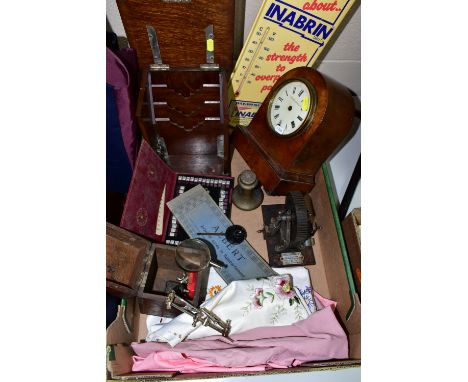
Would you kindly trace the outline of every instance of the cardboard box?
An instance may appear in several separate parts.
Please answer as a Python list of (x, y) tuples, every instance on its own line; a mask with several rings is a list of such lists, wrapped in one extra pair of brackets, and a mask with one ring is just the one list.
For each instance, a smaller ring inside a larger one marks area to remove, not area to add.
[(356, 288), (359, 296), (361, 292), (361, 208), (356, 208), (343, 220), (342, 225), (347, 248), (348, 255)]
[[(132, 350), (126, 340), (127, 336), (120, 326), (116, 325), (114, 330), (110, 328), (107, 335), (108, 343), (108, 360), (109, 380), (120, 380), (143, 379), (149, 381), (154, 381), (164, 379), (193, 379), (211, 377), (220, 377), (301, 372), (336, 369), (347, 367), (358, 367), (360, 363), (360, 302), (355, 290), (349, 265), (349, 259), (343, 257), (323, 172), (319, 170), (317, 174), (316, 185), (310, 193), (316, 214), (316, 220), (320, 228), (315, 235), (315, 244), (314, 249), (316, 260), (316, 265), (308, 266), (313, 288), (325, 297), (337, 301), (337, 316), (348, 335), (350, 351), (348, 360), (311, 362), (297, 367), (286, 369), (276, 369), (263, 372), (239, 373), (201, 373), (197, 374), (157, 373), (132, 373)], [(263, 227), (261, 208), (251, 211), (242, 211), (233, 206), (231, 219), (234, 223), (243, 225), (247, 230), (249, 243), (267, 260), (267, 253), (266, 243), (261, 234), (256, 231)], [(130, 302), (127, 311), (127, 319), (131, 324), (133, 341), (138, 341), (146, 338), (146, 316), (139, 312), (138, 305)], [(247, 166), (238, 153), (234, 152), (232, 163), (232, 173), (236, 178)], [(279, 204), (284, 203), (284, 197), (274, 197), (265, 195), (264, 204)]]

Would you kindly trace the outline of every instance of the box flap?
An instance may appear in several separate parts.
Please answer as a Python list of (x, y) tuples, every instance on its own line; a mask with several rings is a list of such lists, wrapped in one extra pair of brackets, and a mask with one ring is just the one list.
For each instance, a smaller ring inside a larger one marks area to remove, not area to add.
[(351, 304), (353, 309), (348, 312), (348, 318), (345, 325), (348, 333), (349, 351), (349, 358), (353, 360), (361, 360), (361, 306), (360, 299), (357, 293), (353, 293), (352, 298), (353, 302)]
[(123, 344), (117, 344), (115, 345), (108, 345), (107, 352), (107, 366), (108, 370), (111, 374), (112, 378), (118, 375), (128, 373), (132, 371), (132, 357), (133, 353), (132, 349), (128, 346)]
[(116, 319), (110, 324), (106, 331), (106, 342), (107, 346), (121, 343), (126, 344), (131, 343), (134, 337), (134, 332), (135, 330), (132, 324), (135, 316), (134, 312), (135, 306), (134, 299), (122, 299), (121, 303), (118, 308)]
[[(339, 249), (341, 254), (342, 262), (347, 277), (340, 279), (347, 282), (348, 286), (350, 306), (346, 315), (346, 320), (349, 318), (354, 308), (354, 299), (353, 297), (356, 291), (348, 255), (344, 238), (341, 224), (338, 217), (338, 213), (331, 183), (328, 167), (326, 163), (323, 163), (320, 175), (323, 176), (325, 186), (328, 197), (329, 205), (332, 213), (331, 216), (335, 227), (334, 234), (336, 234), (338, 239)], [(328, 219), (330, 222), (330, 215)]]
[(342, 226), (351, 268), (357, 291), (360, 296), (361, 284), (361, 240), (360, 236), (361, 226), (361, 208), (356, 208), (342, 221)]

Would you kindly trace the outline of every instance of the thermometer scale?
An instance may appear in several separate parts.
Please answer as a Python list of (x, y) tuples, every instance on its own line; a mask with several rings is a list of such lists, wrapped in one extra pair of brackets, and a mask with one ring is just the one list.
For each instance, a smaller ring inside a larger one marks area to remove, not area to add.
[[(251, 71), (253, 66), (256, 71), (261, 69), (261, 61), (265, 60), (262, 55), (258, 57), (259, 62), (255, 62), (256, 59), (260, 51), (263, 54), (271, 49), (267, 46), (263, 46), (270, 30), (270, 26), (265, 29), (265, 31), (263, 26), (260, 26), (258, 31), (255, 34), (256, 36), (261, 37), (259, 41), (255, 38), (251, 43), (252, 47), (248, 49), (247, 53), (248, 53), (252, 56), (246, 56), (243, 61), (239, 75), (242, 79), (236, 79), (235, 82), (238, 86), (236, 92), (234, 93), (236, 97), (240, 95), (243, 86), (246, 80), (249, 75), (255, 77), (256, 73)], [(269, 37), (269, 41), (273, 42), (276, 32), (273, 32), (271, 37)], [(247, 80), (247, 84), (251, 84), (252, 80)]]
[(239, 125), (248, 126), (273, 86), (285, 73), (294, 68), (302, 66), (310, 67), (314, 64), (355, 2), (355, 0), (316, 0), (312, 2), (305, 2), (301, 0), (263, 0), (255, 20), (229, 80), (229, 102), (230, 124), (234, 126)]

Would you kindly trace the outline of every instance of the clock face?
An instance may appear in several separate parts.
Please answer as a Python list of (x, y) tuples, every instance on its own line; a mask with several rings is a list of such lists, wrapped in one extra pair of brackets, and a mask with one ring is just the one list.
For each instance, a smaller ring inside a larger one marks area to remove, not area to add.
[(316, 100), (315, 93), (312, 86), (301, 80), (291, 80), (281, 85), (272, 96), (268, 107), (267, 116), (269, 125), (274, 132), (282, 136), (289, 136), (297, 133), (310, 124), (310, 120), (315, 108)]

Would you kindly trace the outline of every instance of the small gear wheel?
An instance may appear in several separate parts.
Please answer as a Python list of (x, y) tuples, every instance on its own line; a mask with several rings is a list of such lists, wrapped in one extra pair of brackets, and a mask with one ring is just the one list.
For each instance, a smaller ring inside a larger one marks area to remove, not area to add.
[(292, 215), (291, 228), (291, 242), (290, 246), (299, 246), (305, 241), (310, 238), (311, 232), (311, 225), (310, 220), (309, 211), (306, 205), (305, 199), (302, 193), (298, 191), (291, 191), (286, 195), (285, 206), (286, 210), (291, 211)]

